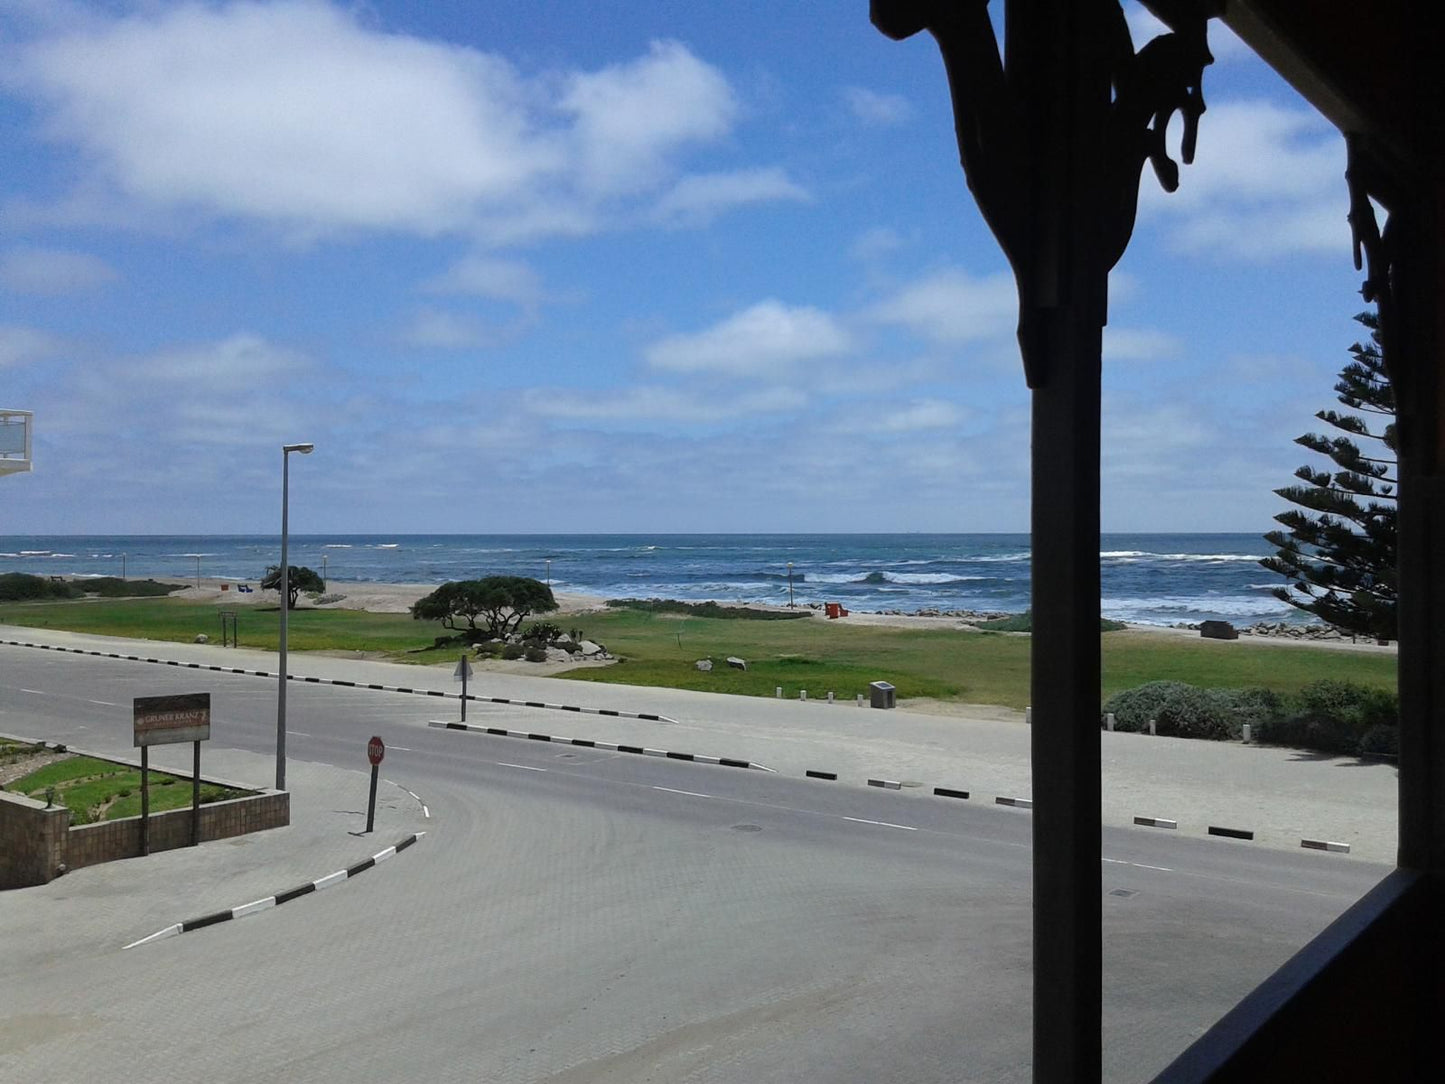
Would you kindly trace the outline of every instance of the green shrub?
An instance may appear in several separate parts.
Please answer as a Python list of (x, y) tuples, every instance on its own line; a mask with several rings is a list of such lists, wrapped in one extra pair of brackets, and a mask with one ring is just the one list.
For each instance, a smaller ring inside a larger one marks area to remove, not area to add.
[(475, 649), (478, 657), (494, 657), (502, 653), (506, 645), (504, 641), (494, 640), (488, 640), (477, 644)]
[(1149, 720), (1158, 718), (1165, 705), (1182, 691), (1194, 688), (1185, 683), (1174, 681), (1153, 681), (1116, 694), (1103, 705), (1103, 711), (1115, 713), (1117, 731), (1138, 732), (1147, 731)]
[(1333, 717), (1313, 717), (1297, 714), (1271, 721), (1258, 732), (1260, 742), (1291, 746), (1334, 754), (1353, 755), (1358, 753), (1362, 734), (1347, 723)]
[(1377, 724), (1366, 731), (1360, 740), (1359, 752), (1363, 755), (1388, 756), (1397, 756), (1399, 749), (1399, 739), (1398, 726)]
[(530, 641), (543, 644), (549, 644), (559, 639), (563, 634), (563, 630), (553, 622), (535, 622), (522, 631), (521, 638), (525, 641)]
[(692, 603), (674, 600), (654, 599), (645, 600), (633, 599), (610, 599), (605, 602), (608, 607), (628, 609), (651, 613), (674, 614), (711, 618), (751, 620), (784, 620), (812, 617), (812, 610), (767, 610), (753, 607), (723, 606), (714, 601)]
[(521, 644), (508, 643), (503, 646), (501, 653), (501, 657), (505, 660), (515, 660), (521, 658), (525, 650)]
[(545, 662), (548, 656), (546, 648), (536, 643), (526, 648), (524, 654), (525, 661), (536, 663)]
[(1363, 686), (1352, 682), (1333, 679), (1324, 679), (1304, 685), (1295, 696), (1293, 706), (1299, 714), (1314, 718), (1332, 718), (1346, 723), (1363, 733), (1376, 725), (1395, 726), (1398, 719), (1398, 700), (1395, 694), (1382, 689)]
[[(1021, 614), (975, 623), (974, 627), (982, 630), (994, 632), (1032, 632), (1032, 618), (1031, 609)], [(1127, 628), (1126, 623), (1100, 617), (1100, 632), (1120, 631)]]
[(1104, 705), (1104, 711), (1116, 714), (1116, 730), (1131, 732), (1147, 731), (1150, 719), (1155, 720), (1158, 735), (1217, 740), (1239, 740), (1244, 723), (1257, 728), (1280, 716), (1280, 700), (1273, 692), (1260, 688), (1234, 689), (1206, 689), (1175, 681), (1155, 681), (1117, 694)]
[(56, 578), (38, 576), (22, 573), (0, 573), (0, 601), (24, 601), (46, 599), (65, 599), (82, 597), (83, 592), (73, 583)]

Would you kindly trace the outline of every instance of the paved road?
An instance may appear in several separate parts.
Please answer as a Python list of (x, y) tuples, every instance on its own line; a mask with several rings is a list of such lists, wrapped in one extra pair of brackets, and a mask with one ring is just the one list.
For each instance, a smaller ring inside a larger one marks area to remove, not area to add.
[[(1, 896), (0, 1078), (42, 1081), (155, 1075), (237, 1082), (267, 1072), (290, 1080), (705, 1081), (1028, 1080), (1028, 813), (780, 776), (428, 728), (436, 704), (394, 693), (300, 685), (289, 693), (294, 821), (290, 829), (73, 873), (45, 887)], [(1341, 856), (1275, 852), (1136, 829), (1105, 831), (1106, 1050), (1110, 1079), (1144, 1080), (1385, 871)], [(0, 647), (0, 732), (27, 732), (101, 751), (128, 752), (130, 696), (207, 688), (215, 721), (205, 763), (218, 774), (261, 785), (273, 774), (274, 681)], [(246, 902), (331, 870), (419, 828), (423, 842), (350, 882), (258, 915), (126, 951), (119, 947), (185, 917)], [(375, 732), (389, 742), (383, 805), (373, 839), (358, 838), (365, 798), (364, 743)], [(483, 708), (493, 725), (536, 725), (527, 708)]]

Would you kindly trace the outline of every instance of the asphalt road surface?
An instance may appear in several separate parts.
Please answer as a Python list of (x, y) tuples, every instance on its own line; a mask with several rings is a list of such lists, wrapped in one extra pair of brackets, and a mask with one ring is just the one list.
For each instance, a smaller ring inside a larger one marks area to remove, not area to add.
[[(1030, 814), (976, 803), (429, 728), (441, 704), (399, 694), (294, 683), (287, 694), (293, 789), (300, 791), (312, 765), (365, 769), (365, 739), (379, 733), (389, 745), (386, 773), (429, 805), (426, 840), (340, 890), (316, 894), (262, 914), (125, 951), (122, 927), (139, 936), (191, 915), (185, 873), (211, 853), (239, 862), (228, 842), (119, 865), (175, 877), (176, 894), (153, 914), (131, 914), (113, 879), (87, 893), (86, 870), (0, 899), (0, 1079), (36, 1081), (175, 1079), (186, 1080), (599, 1082), (763, 1081), (1022, 1081), (1030, 1079)], [(1142, 829), (1104, 831), (1105, 1069), (1108, 1080), (1145, 1080), (1387, 871), (1335, 855), (1270, 851)], [(212, 692), (212, 748), (250, 754), (263, 785), (275, 738), (275, 682), (0, 646), (0, 730), (130, 755), (130, 698), (193, 690)], [(471, 721), (536, 729), (536, 712), (477, 706)], [(585, 723), (571, 716), (567, 732), (585, 737)]]

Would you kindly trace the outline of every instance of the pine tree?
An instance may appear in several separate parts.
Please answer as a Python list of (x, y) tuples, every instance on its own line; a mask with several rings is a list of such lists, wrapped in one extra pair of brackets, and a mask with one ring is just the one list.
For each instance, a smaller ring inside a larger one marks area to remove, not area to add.
[[(1324, 409), (1315, 416), (1346, 435), (1331, 437), (1310, 433), (1297, 438), (1296, 443), (1333, 461), (1335, 471), (1302, 466), (1294, 473), (1302, 483), (1275, 491), (1298, 507), (1274, 517), (1285, 528), (1264, 535), (1278, 552), (1260, 563), (1287, 578), (1290, 586), (1273, 589), (1278, 598), (1349, 634), (1394, 640), (1397, 627), (1395, 401), (1381, 354), (1376, 314), (1365, 312), (1355, 318), (1371, 332), (1369, 343), (1351, 345), (1354, 360), (1343, 369), (1334, 389), (1341, 403), (1356, 414)], [(1356, 439), (1370, 442), (1363, 452)]]

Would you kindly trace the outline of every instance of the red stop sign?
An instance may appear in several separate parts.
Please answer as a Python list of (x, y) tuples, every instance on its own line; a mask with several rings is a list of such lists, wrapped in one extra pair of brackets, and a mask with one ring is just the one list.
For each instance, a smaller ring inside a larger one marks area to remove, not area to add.
[(378, 736), (374, 736), (368, 741), (367, 752), (371, 765), (376, 766), (381, 764), (383, 760), (385, 752), (385, 747), (382, 739)]

